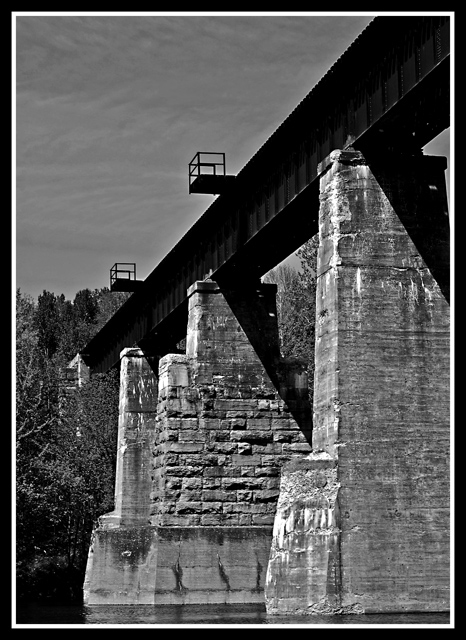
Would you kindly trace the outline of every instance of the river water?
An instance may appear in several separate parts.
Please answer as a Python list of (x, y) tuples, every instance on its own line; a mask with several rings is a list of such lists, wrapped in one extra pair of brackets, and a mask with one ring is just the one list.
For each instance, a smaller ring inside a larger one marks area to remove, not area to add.
[(135, 605), (109, 606), (105, 605), (79, 606), (60, 606), (31, 604), (17, 608), (15, 627), (65, 626), (78, 627), (85, 625), (101, 625), (122, 627), (139, 625), (148, 626), (160, 625), (167, 626), (177, 625), (196, 626), (217, 626), (242, 625), (252, 627), (260, 625), (329, 626), (339, 626), (343, 625), (358, 626), (419, 626), (432, 628), (432, 626), (450, 627), (450, 613), (346, 615), (342, 616), (267, 616), (264, 605)]

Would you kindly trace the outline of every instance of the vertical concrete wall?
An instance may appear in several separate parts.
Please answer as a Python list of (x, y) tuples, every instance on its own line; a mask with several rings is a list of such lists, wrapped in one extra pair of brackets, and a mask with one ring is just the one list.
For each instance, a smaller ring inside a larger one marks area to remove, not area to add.
[[(299, 529), (288, 526), (284, 539), (279, 532), (294, 505), (279, 506), (266, 592), (270, 611), (281, 613), (325, 611), (329, 612), (436, 611), (449, 609), (449, 307), (445, 297), (448, 287), (448, 230), (443, 159), (429, 157), (388, 159), (369, 165), (359, 152), (338, 151), (331, 154), (321, 179), (316, 338), (313, 451), (308, 464), (321, 452), (337, 464), (337, 519), (331, 524), (338, 536), (340, 565), (338, 599), (333, 596), (335, 581), (322, 571), (320, 580), (311, 580), (320, 563), (306, 558), (300, 568), (301, 596), (287, 585), (292, 572), (282, 570), (301, 555)], [(310, 526), (305, 548), (321, 545), (328, 531)], [(293, 473), (284, 469), (283, 482), (285, 489)], [(307, 490), (294, 498), (297, 505), (307, 499)], [(327, 499), (322, 488), (321, 500)]]

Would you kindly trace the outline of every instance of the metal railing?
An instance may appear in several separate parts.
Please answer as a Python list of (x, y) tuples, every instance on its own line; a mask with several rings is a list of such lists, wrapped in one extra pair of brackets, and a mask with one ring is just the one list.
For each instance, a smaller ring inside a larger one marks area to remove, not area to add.
[(110, 271), (110, 288), (112, 291), (115, 287), (117, 280), (123, 279), (132, 280), (136, 280), (136, 263), (126, 263), (115, 263), (112, 267)]
[(197, 152), (189, 164), (189, 190), (190, 194), (192, 185), (196, 179), (202, 176), (226, 176), (226, 166), (225, 153), (217, 152)]

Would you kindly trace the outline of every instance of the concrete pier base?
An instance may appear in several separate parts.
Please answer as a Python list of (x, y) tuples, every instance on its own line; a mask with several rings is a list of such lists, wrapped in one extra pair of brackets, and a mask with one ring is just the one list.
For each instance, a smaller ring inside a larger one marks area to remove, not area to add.
[(264, 585), (272, 534), (271, 527), (166, 527), (148, 526), (107, 529), (99, 529), (95, 534), (89, 559), (88, 575), (93, 577), (85, 586), (87, 604), (162, 604), (259, 603), (264, 601)]
[(360, 613), (360, 607), (354, 606), (343, 608), (341, 602), (340, 518), (338, 497), (339, 487), (336, 461), (324, 452), (286, 463), (282, 471), (279, 501), (275, 518), (272, 543), (266, 579), (266, 596), (267, 612), (272, 615), (295, 615), (349, 613)]

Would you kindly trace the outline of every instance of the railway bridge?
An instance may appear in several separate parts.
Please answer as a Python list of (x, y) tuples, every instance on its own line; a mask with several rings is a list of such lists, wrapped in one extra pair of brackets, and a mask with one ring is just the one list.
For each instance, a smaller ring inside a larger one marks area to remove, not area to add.
[[(73, 365), (92, 374), (120, 366), (120, 411), (114, 511), (101, 517), (92, 537), (84, 590), (87, 604), (238, 603), (264, 602), (270, 614), (352, 613), (449, 610), (449, 227), (444, 158), (423, 155), (422, 148), (450, 124), (450, 25), (448, 16), (376, 17), (236, 176), (227, 175), (222, 154), (197, 153), (189, 168), (190, 192), (219, 194), (208, 209), (144, 281), (119, 278), (118, 264), (113, 271), (112, 289), (133, 291), (130, 297), (76, 358)], [(280, 357), (274, 286), (261, 283), (261, 277), (318, 232), (318, 238), (314, 404), (309, 403), (306, 366), (300, 361)], [(186, 350), (176, 347), (185, 338)]]

